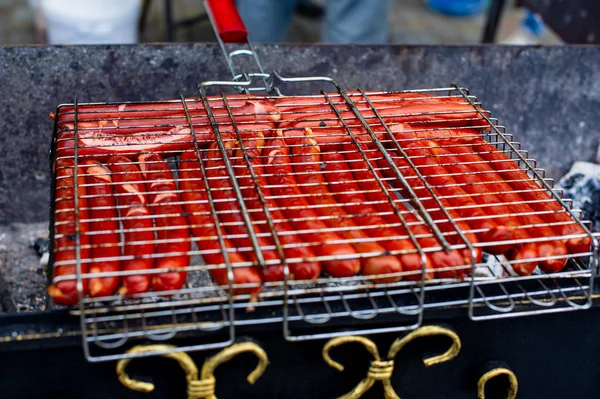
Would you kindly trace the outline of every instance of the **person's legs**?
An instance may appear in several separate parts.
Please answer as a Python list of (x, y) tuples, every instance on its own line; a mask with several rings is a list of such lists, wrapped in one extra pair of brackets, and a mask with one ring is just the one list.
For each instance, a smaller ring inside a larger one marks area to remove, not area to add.
[(237, 7), (241, 17), (245, 24), (251, 40), (257, 42), (280, 42), (285, 40), (293, 15), (298, 0), (236, 0)]
[(332, 43), (358, 43), (381, 44), (387, 43), (389, 30), (388, 15), (391, 3), (391, 0), (328, 0), (326, 7), (326, 18), (322, 25), (322, 41)]

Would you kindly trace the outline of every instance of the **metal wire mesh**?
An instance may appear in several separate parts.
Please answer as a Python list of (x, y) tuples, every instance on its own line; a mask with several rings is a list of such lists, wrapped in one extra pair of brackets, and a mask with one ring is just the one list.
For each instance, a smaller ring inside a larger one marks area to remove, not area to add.
[[(388, 93), (345, 92), (329, 78), (314, 78), (310, 81), (333, 83), (334, 91), (312, 96), (285, 97), (253, 96), (207, 97), (206, 90), (223, 82), (207, 82), (200, 87), (200, 98), (148, 103), (106, 103), (65, 105), (58, 107), (52, 154), (53, 179), (51, 223), (54, 245), (54, 285), (75, 280), (84, 345), (89, 360), (109, 360), (123, 357), (122, 353), (95, 355), (91, 342), (103, 348), (117, 348), (134, 338), (164, 340), (192, 333), (207, 336), (207, 342), (179, 350), (208, 349), (232, 343), (238, 326), (282, 323), (288, 340), (316, 339), (349, 333), (334, 328), (344, 318), (362, 320), (396, 314), (394, 326), (365, 328), (351, 333), (372, 333), (412, 329), (420, 325), (424, 309), (453, 306), (467, 307), (473, 319), (581, 309), (591, 306), (592, 276), (598, 262), (596, 241), (544, 178), (543, 172), (467, 90), (456, 87)], [(146, 275), (151, 284), (187, 273), (184, 286), (121, 295), (122, 290), (94, 298), (85, 294), (93, 279), (128, 279)], [(524, 261), (517, 256), (521, 247), (561, 246), (579, 239), (589, 239), (590, 249), (533, 255)], [(112, 216), (93, 217), (100, 209), (91, 205), (102, 195), (89, 193), (107, 184), (115, 200)], [(91, 271), (100, 260), (125, 264), (139, 259), (155, 267)], [(92, 183), (91, 160), (107, 166), (109, 183)], [(151, 177), (165, 160), (171, 179)], [(119, 238), (112, 244), (97, 243), (110, 232)], [(154, 249), (141, 255), (134, 252), (145, 244)], [(295, 83), (307, 80), (276, 77), (282, 83)], [(98, 255), (117, 247), (118, 256)], [(108, 221), (117, 227), (108, 231), (93, 226), (108, 226)], [(165, 212), (165, 202), (170, 207), (181, 212)], [(126, 160), (109, 158), (116, 154), (126, 156)], [(143, 198), (132, 207), (131, 197)], [(522, 188), (533, 182), (539, 189)], [(575, 226), (568, 235), (563, 226)]]

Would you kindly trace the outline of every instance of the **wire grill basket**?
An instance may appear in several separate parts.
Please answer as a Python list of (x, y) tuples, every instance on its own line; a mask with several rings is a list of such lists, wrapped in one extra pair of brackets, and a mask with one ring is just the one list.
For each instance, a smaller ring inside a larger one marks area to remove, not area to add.
[[(228, 53), (219, 38), (235, 79), (201, 83), (198, 98), (156, 102), (65, 104), (57, 109), (51, 155), (52, 171), (51, 241), (72, 240), (72, 247), (53, 248), (53, 265), (71, 267), (72, 272), (54, 277), (53, 284), (75, 279), (79, 304), (71, 311), (80, 316), (85, 355), (91, 361), (112, 360), (127, 357), (120, 348), (130, 340), (142, 338), (161, 341), (194, 333), (207, 338), (201, 344), (176, 349), (190, 351), (226, 346), (234, 341), (238, 327), (280, 323), (287, 340), (319, 339), (348, 334), (367, 334), (414, 329), (421, 324), (425, 309), (463, 307), (473, 320), (583, 309), (591, 307), (593, 278), (598, 261), (596, 240), (533, 160), (466, 88), (456, 87), (386, 93), (343, 90), (333, 79), (323, 77), (285, 78), (275, 72), (266, 75), (249, 41), (249, 48)], [(169, 189), (152, 188), (165, 182), (148, 174), (127, 183), (146, 186), (146, 197), (170, 195), (182, 213), (160, 214), (160, 201), (148, 201), (146, 214), (131, 216), (122, 200), (133, 194), (118, 190), (127, 171), (115, 171), (125, 164), (151, 171), (158, 161), (140, 155), (158, 153), (168, 163), (172, 181)], [(143, 270), (90, 272), (99, 252), (93, 235), (115, 233), (122, 239), (115, 245), (119, 255), (102, 259), (122, 263), (136, 258), (126, 252), (123, 238), (139, 232), (147, 232), (152, 238), (134, 243), (157, 248), (139, 258), (167, 266)], [(146, 274), (150, 280), (183, 272), (188, 274), (182, 289), (88, 298), (83, 291), (92, 279), (126, 278)], [(513, 256), (500, 255), (500, 248), (549, 245), (589, 239), (589, 248), (529, 259), (535, 264), (567, 264), (559, 271), (547, 274), (538, 268), (524, 277), (516, 272), (523, 262)], [(95, 217), (89, 204), (95, 199), (89, 168), (92, 159), (112, 166), (110, 187), (114, 190), (116, 218)], [(362, 265), (363, 275), (331, 277), (331, 271), (317, 279), (297, 280), (302, 264)], [(279, 280), (262, 283), (235, 283), (234, 271), (252, 268), (281, 270)], [(497, 240), (473, 240), (487, 234), (488, 221), (518, 220), (522, 223), (510, 229), (524, 234), (499, 235)], [(379, 265), (383, 259), (412, 259), (414, 268), (400, 270), (382, 268), (384, 275), (365, 276), (365, 265)], [(318, 95), (286, 97), (279, 90), (299, 84), (315, 84), (332, 88)], [(260, 92), (250, 100), (276, 102), (280, 116), (276, 123), (262, 123), (274, 114), (267, 110), (247, 112), (248, 94)], [(374, 250), (336, 254), (323, 250), (324, 244), (315, 239), (326, 234), (339, 237), (327, 244)], [(239, 55), (254, 57), (259, 73), (238, 74), (232, 60)], [(343, 320), (391, 319), (395, 322), (382, 327), (360, 322), (351, 332), (343, 328)], [(430, 259), (448, 253), (459, 253), (461, 262), (435, 269)], [(234, 88), (247, 95), (207, 96), (207, 90)], [(173, 248), (185, 248), (175, 255), (187, 261), (178, 268), (168, 267)], [(94, 231), (81, 226), (113, 222), (111, 231)], [(356, 202), (339, 200), (350, 195), (362, 197), (367, 207), (360, 208)], [(116, 152), (134, 161), (120, 163), (107, 157)], [(281, 225), (317, 227), (292, 233)], [(281, 170), (290, 170), (297, 192), (282, 175)], [(219, 286), (209, 277), (219, 272), (226, 279)], [(289, 256), (299, 250), (313, 254), (309, 259)], [(562, 234), (564, 225), (576, 226), (578, 233)], [(190, 208), (208, 225), (193, 223)], [(209, 228), (216, 233), (204, 237), (194, 232)], [(434, 107), (441, 102), (452, 103), (452, 110)], [(134, 227), (136, 220), (149, 221), (149, 227)], [(74, 175), (72, 188), (60, 181)], [(291, 234), (303, 235), (304, 240), (292, 243)], [(60, 258), (59, 251), (70, 251), (72, 258)], [(184, 229), (188, 235), (178, 236), (168, 233)], [(478, 193), (477, 187), (488, 185), (487, 194)], [(219, 253), (223, 262), (209, 262)], [(502, 200), (492, 203), (485, 201), (491, 196)], [(486, 218), (472, 210), (485, 209)], [(184, 163), (182, 153), (192, 154)], [(186, 193), (199, 194), (190, 200)]]

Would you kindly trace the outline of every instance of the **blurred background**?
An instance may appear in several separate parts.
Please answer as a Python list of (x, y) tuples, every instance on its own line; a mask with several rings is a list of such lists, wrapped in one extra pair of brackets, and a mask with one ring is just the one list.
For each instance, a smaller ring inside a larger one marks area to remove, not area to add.
[[(0, 45), (44, 44), (49, 43), (72, 44), (155, 42), (205, 42), (215, 40), (200, 0), (0, 0)], [(582, 28), (580, 18), (594, 20), (588, 8), (582, 15), (581, 3), (600, 3), (600, 1), (497, 0), (389, 0), (387, 43), (395, 44), (476, 44), (484, 41), (489, 42), (521, 44), (560, 44), (564, 42), (596, 42), (595, 34), (581, 33), (574, 39), (564, 33), (564, 23), (572, 27), (567, 32)], [(320, 41), (320, 29), (326, 10), (327, 0), (297, 0), (292, 21), (286, 34), (285, 41), (311, 43)], [(560, 20), (561, 25), (552, 19)]]

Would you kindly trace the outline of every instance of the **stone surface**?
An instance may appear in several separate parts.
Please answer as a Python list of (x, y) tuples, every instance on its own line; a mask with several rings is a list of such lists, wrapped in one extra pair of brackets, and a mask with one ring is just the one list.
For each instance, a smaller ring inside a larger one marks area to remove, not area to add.
[(48, 233), (48, 223), (43, 223), (30, 223), (26, 224), (16, 223), (0, 227), (0, 311), (21, 312), (44, 309), (46, 298), (45, 288), (47, 281), (46, 268), (41, 263), (38, 255), (33, 247), (34, 240)]
[[(276, 69), (290, 76), (334, 76), (348, 89), (392, 90), (443, 87), (453, 83), (468, 87), (530, 153), (538, 161), (538, 166), (547, 168), (551, 177), (558, 178), (577, 160), (592, 160), (600, 138), (600, 69), (600, 49), (592, 47), (510, 48), (497, 47), (325, 46), (291, 45), (259, 45), (258, 49), (267, 69)], [(4, 94), (0, 99), (0, 223), (45, 221), (48, 217), (49, 173), (48, 155), (53, 125), (48, 115), (61, 103), (97, 101), (148, 100), (178, 98), (179, 94), (194, 96), (198, 82), (210, 79), (226, 79), (230, 76), (218, 47), (214, 45), (188, 45), (101, 46), (87, 47), (0, 47), (0, 84)], [(314, 93), (326, 87), (315, 84), (286, 88), (285, 93)]]

